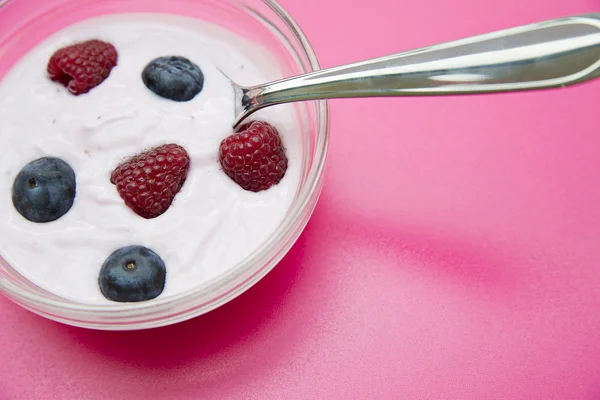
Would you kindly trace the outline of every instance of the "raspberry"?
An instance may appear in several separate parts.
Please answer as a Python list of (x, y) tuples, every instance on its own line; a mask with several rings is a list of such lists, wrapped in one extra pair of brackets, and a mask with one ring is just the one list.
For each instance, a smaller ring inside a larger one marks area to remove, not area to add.
[(77, 95), (86, 93), (103, 82), (109, 75), (113, 67), (117, 66), (118, 53), (113, 45), (99, 40), (89, 40), (65, 47), (58, 50), (54, 53), (50, 59), (47, 67), (47, 71), (51, 79), (60, 83), (67, 87), (72, 94)]
[(288, 160), (280, 137), (276, 128), (266, 122), (260, 121), (252, 121), (241, 126), (238, 131), (221, 142), (219, 154), (219, 159), (224, 172), (241, 187), (246, 190), (256, 192), (266, 190), (279, 183), (284, 176), (288, 166)]
[(127, 206), (143, 218), (149, 219), (158, 217), (167, 211), (176, 195), (181, 189), (186, 179), (190, 164), (190, 159), (186, 149), (176, 144), (166, 144), (134, 156), (120, 164), (111, 174), (111, 183), (115, 184), (119, 194)]

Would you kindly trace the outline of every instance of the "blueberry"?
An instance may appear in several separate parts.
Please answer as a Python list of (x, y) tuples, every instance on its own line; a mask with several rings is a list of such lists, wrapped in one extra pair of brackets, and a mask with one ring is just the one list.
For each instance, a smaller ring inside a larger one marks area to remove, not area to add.
[(159, 296), (164, 288), (166, 276), (166, 268), (164, 262), (154, 251), (142, 246), (128, 246), (117, 250), (108, 257), (101, 268), (98, 281), (102, 294), (109, 300), (119, 302), (139, 302), (153, 299)]
[(65, 161), (54, 157), (44, 157), (31, 162), (24, 167), (15, 178), (12, 189), (12, 201), (14, 206), (23, 217), (30, 221), (40, 223), (50, 222), (58, 219), (67, 213), (72, 207), (76, 192), (76, 180), (74, 171)]
[(179, 56), (166, 56), (154, 59), (145, 67), (142, 73), (142, 79), (147, 88), (159, 96), (175, 101), (182, 102), (192, 100), (202, 90), (204, 82), (204, 75), (199, 67), (186, 58)]

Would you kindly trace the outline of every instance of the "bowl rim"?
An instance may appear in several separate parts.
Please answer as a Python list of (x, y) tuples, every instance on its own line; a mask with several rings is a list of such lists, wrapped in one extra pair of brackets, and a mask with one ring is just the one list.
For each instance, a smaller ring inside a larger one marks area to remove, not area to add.
[[(23, 307), (46, 318), (70, 325), (103, 330), (135, 330), (164, 326), (190, 319), (210, 311), (232, 300), (246, 291), (271, 271), (289, 250), (303, 231), (313, 211), (322, 189), (329, 142), (329, 112), (327, 100), (315, 101), (316, 137), (312, 153), (313, 159), (302, 189), (297, 196), (294, 207), (290, 208), (283, 221), (261, 246), (227, 272), (184, 292), (142, 303), (106, 304), (91, 304), (77, 303), (67, 299), (57, 300), (46, 298), (15, 285), (0, 275), (0, 291), (9, 298)], [(308, 38), (292, 16), (275, 0), (259, 0), (272, 10), (275, 14), (287, 27), (295, 37), (308, 62), (310, 70), (319, 70), (320, 66), (315, 52)], [(165, 312), (185, 305), (184, 310), (167, 317), (143, 318), (138, 321), (128, 322), (128, 318), (139, 318), (161, 312)], [(223, 292), (204, 304), (200, 301), (202, 297), (216, 292)], [(0, 9), (9, 4), (16, 0), (0, 0)], [(84, 316), (93, 316), (97, 322), (88, 321)], [(116, 317), (114, 321), (106, 321)]]

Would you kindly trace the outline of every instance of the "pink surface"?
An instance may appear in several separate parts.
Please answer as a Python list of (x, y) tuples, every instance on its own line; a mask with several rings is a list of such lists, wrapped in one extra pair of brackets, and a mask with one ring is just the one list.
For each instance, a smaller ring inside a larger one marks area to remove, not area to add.
[[(283, 262), (259, 284), (233, 302), (209, 314), (179, 325), (150, 331), (121, 333), (88, 331), (43, 320), (0, 297), (0, 399), (313, 399), (462, 399), (593, 400), (600, 399), (600, 139), (597, 114), (600, 101), (600, 82), (562, 91), (464, 98), (343, 100), (331, 102), (332, 138), (325, 190), (308, 228)], [(462, 0), (374, 0), (360, 6), (337, 0), (281, 0), (304, 28), (325, 67), (524, 23), (600, 9), (600, 0), (488, 1)]]

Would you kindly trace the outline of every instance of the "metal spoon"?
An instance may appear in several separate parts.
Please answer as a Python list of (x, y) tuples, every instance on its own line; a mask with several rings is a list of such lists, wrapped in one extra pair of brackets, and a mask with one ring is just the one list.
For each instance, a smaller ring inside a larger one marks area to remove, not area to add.
[(505, 92), (562, 87), (591, 80), (600, 75), (600, 13), (595, 13), (546, 21), (468, 38), (347, 65), (331, 68), (251, 87), (243, 87), (232, 82), (236, 98), (234, 128), (255, 111), (270, 106), (290, 102), (336, 98), (451, 95)]

